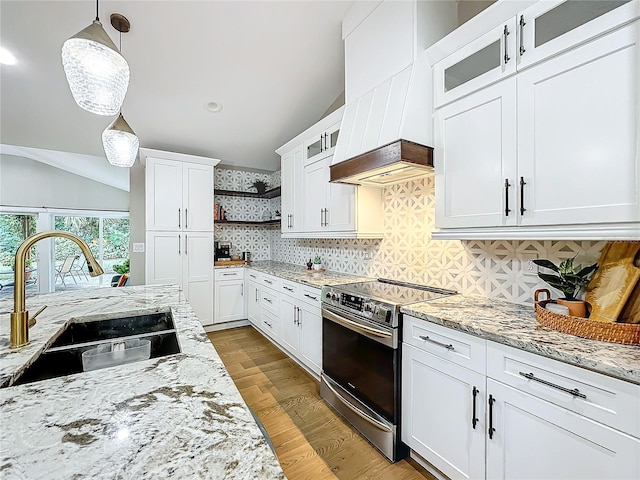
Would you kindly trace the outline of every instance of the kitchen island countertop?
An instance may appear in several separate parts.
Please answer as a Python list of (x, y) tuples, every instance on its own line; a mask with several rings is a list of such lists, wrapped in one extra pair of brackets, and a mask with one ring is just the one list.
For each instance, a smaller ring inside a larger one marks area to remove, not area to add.
[(634, 383), (640, 384), (640, 347), (587, 339), (559, 332), (542, 326), (537, 323), (533, 306), (520, 305), (476, 296), (455, 295), (431, 301), (410, 305), (400, 309), (403, 313), (411, 316), (533, 353)]
[(12, 301), (0, 301), (0, 383), (9, 384), (49, 344), (73, 317), (119, 313), (135, 314), (170, 310), (173, 316), (182, 353), (120, 366), (0, 389), (0, 414), (3, 420), (0, 434), (2, 479), (112, 478), (133, 479), (148, 478), (285, 479), (284, 474), (228, 373), (190, 306), (177, 286), (143, 286), (139, 287), (91, 289), (30, 297), (27, 301), (28, 310), (34, 311), (41, 305), (49, 305), (30, 332), (31, 344), (13, 352), (9, 347), (9, 317)]

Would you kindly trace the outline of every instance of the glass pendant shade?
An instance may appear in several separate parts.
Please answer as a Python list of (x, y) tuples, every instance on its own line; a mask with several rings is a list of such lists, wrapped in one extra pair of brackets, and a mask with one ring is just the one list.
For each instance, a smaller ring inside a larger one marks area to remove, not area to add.
[(110, 116), (117, 114), (120, 110), (129, 85), (130, 73), (128, 64), (108, 35), (99, 21), (95, 20), (92, 24), (64, 42), (62, 49), (62, 63), (74, 99), (80, 107), (94, 114)]
[(139, 140), (122, 115), (121, 113), (116, 120), (102, 132), (102, 141), (104, 150), (109, 163), (115, 166), (124, 167), (131, 167), (135, 162), (138, 152), (139, 144)]

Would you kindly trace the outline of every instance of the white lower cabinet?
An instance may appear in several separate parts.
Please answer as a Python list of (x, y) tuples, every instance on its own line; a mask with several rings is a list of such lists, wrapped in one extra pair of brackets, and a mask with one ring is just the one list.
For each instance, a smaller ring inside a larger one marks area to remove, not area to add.
[(180, 286), (202, 325), (209, 325), (214, 322), (213, 301), (214, 290), (213, 253), (213, 232), (190, 232), (186, 233), (147, 231), (146, 238), (146, 284), (163, 284), (172, 283)]
[(608, 479), (640, 479), (640, 439), (629, 436), (590, 419), (488, 378), (487, 389), (493, 404), (489, 409), (488, 428), (495, 428), (491, 437), (487, 436), (487, 479), (555, 479), (559, 480)]
[(417, 454), (450, 478), (503, 479), (507, 480), (638, 479), (640, 475), (640, 386), (500, 344), (488, 341), (405, 315), (402, 369), (402, 440)]
[(247, 313), (247, 317), (250, 322), (255, 326), (259, 326), (260, 322), (260, 287), (257, 282), (252, 280), (248, 280), (246, 290), (247, 293), (245, 297)]
[(403, 347), (402, 394), (403, 398), (403, 416), (402, 433), (403, 441), (421, 456), (451, 478), (485, 478), (485, 423), (484, 419), (486, 392), (484, 375), (478, 373), (437, 357), (405, 343)]
[(216, 323), (229, 322), (227, 321), (241, 320), (246, 318), (245, 284), (244, 277), (244, 268), (227, 268), (215, 270), (215, 297), (214, 318)]
[[(313, 298), (320, 299), (320, 291), (316, 289), (304, 288), (300, 285), (296, 285), (289, 282), (283, 282), (282, 287), (288, 292), (281, 294), (281, 307), (282, 331), (281, 342), (283, 347), (288, 351), (301, 363), (314, 373), (320, 376), (322, 359), (322, 325), (321, 310), (319, 304), (313, 304)], [(305, 294), (310, 298), (308, 302), (301, 299)]]

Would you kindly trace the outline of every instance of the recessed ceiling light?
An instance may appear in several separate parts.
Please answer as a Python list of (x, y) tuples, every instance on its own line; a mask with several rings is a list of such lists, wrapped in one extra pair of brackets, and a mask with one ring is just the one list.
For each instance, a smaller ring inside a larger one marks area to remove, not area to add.
[(16, 64), (17, 61), (14, 55), (6, 49), (2, 47), (0, 47), (0, 64), (8, 65), (12, 65)]
[(214, 102), (210, 102), (206, 104), (206, 109), (212, 113), (216, 113), (220, 112), (223, 108), (222, 104), (220, 103)]

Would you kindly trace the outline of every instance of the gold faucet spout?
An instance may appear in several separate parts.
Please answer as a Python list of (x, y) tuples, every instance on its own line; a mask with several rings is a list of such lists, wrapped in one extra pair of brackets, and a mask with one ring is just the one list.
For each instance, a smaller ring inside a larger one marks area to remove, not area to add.
[(29, 249), (37, 242), (45, 238), (56, 237), (64, 238), (72, 241), (78, 245), (87, 260), (87, 267), (91, 276), (94, 277), (104, 274), (103, 270), (92, 254), (87, 244), (79, 237), (68, 232), (60, 231), (48, 231), (34, 234), (23, 241), (17, 250), (15, 257), (14, 305), (14, 311), (10, 314), (11, 321), (10, 344), (11, 348), (17, 348), (29, 344), (28, 330), (35, 322), (35, 315), (30, 323), (28, 311), (26, 311), (25, 284), (25, 273), (26, 255)]

